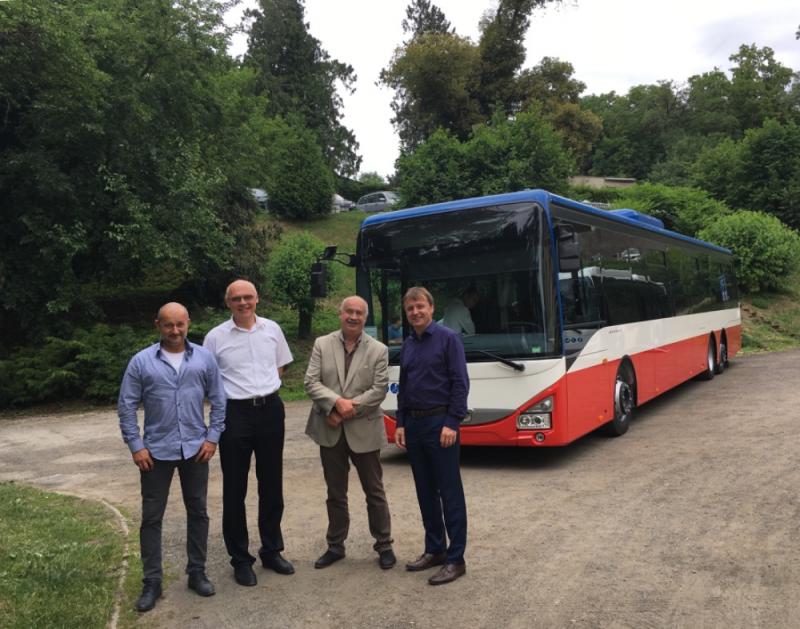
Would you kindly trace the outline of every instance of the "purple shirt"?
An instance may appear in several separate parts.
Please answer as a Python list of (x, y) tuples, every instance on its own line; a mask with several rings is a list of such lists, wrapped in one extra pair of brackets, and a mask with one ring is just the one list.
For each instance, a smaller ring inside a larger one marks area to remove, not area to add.
[(400, 373), (398, 399), (397, 426), (402, 428), (410, 418), (407, 410), (425, 410), (440, 406), (447, 407), (445, 425), (453, 429), (458, 429), (460, 422), (467, 414), (467, 398), (469, 386), (464, 348), (459, 334), (432, 321), (419, 338), (414, 332), (405, 339), (400, 352)]

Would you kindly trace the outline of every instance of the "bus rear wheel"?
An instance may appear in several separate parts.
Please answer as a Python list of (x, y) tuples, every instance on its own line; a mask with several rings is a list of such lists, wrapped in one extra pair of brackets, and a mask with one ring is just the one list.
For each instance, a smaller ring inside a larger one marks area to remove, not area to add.
[(629, 364), (623, 362), (617, 373), (614, 388), (614, 419), (610, 422), (603, 426), (603, 432), (609, 437), (619, 437), (627, 432), (634, 414), (635, 404), (635, 377)]
[(719, 359), (716, 364), (715, 368), (716, 374), (722, 374), (728, 365), (728, 356), (727, 345), (725, 337), (722, 337), (720, 342), (719, 353)]
[(704, 371), (699, 374), (698, 378), (701, 380), (712, 380), (717, 370), (716, 349), (713, 336), (709, 338), (707, 349), (706, 362), (706, 367)]

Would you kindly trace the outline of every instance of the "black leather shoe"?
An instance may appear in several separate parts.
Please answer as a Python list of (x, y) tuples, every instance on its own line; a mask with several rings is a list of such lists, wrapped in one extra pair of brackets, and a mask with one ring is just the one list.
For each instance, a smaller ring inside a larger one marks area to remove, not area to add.
[(430, 553), (423, 553), (414, 561), (406, 564), (406, 570), (411, 571), (423, 571), (435, 566), (439, 566), (444, 564), (446, 559), (445, 553), (432, 554)]
[(390, 569), (395, 566), (396, 562), (397, 562), (396, 557), (392, 549), (388, 549), (386, 550), (380, 551), (378, 561), (380, 568), (385, 570)]
[(280, 555), (280, 553), (276, 553), (262, 558), (262, 564), (265, 569), (270, 569), (279, 574), (286, 575), (294, 574), (295, 570), (292, 564)]
[(466, 573), (466, 568), (465, 564), (458, 564), (448, 563), (441, 567), (439, 571), (431, 577), (430, 577), (428, 581), (430, 585), (440, 585), (452, 582)]
[(234, 565), (234, 576), (235, 580), (239, 585), (246, 586), (255, 586), (257, 582), (256, 574), (253, 570), (251, 565), (246, 563)]
[(135, 607), (138, 612), (146, 612), (154, 608), (158, 599), (162, 596), (161, 582), (144, 582), (142, 593), (136, 602)]
[(207, 577), (205, 573), (201, 572), (189, 574), (188, 581), (188, 588), (195, 591), (199, 595), (205, 597), (213, 596), (215, 593), (215, 589), (213, 585)]
[(330, 550), (328, 550), (316, 560), (314, 564), (314, 568), (320, 569), (328, 567), (334, 563), (344, 558), (345, 555), (336, 553)]

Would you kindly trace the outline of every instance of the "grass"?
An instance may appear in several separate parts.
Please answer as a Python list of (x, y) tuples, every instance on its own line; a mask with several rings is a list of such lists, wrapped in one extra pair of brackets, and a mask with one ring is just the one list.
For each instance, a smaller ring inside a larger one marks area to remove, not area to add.
[(783, 350), (800, 347), (800, 271), (788, 278), (780, 292), (772, 293), (759, 293), (747, 296), (742, 299), (743, 329), (743, 352), (752, 353)]
[(122, 562), (125, 539), (109, 511), (100, 504), (72, 497), (49, 493), (13, 483), (0, 483), (0, 626), (7, 628), (104, 628), (111, 617), (119, 570)]

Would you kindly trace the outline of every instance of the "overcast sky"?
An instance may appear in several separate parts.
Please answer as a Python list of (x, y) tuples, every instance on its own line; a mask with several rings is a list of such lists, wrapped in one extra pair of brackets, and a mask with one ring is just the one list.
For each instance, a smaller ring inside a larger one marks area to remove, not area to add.
[[(573, 63), (576, 78), (588, 85), (584, 95), (615, 91), (624, 95), (634, 85), (670, 80), (682, 83), (690, 76), (718, 68), (726, 71), (732, 66), (728, 59), (744, 43), (772, 47), (779, 62), (800, 72), (800, 42), (794, 38), (800, 21), (800, 0), (566, 0), (560, 5), (534, 11), (526, 40), (527, 57), (525, 67), (536, 65), (545, 55)], [(306, 18), (311, 33), (332, 57), (352, 65), (357, 75), (355, 94), (344, 93), (344, 124), (355, 132), (363, 159), (361, 172), (376, 171), (383, 177), (393, 172), (399, 142), (390, 121), (393, 92), (376, 84), (381, 69), (387, 66), (397, 45), (404, 39), (401, 24), (409, 0), (305, 0)], [(434, 0), (460, 35), (478, 42), (478, 23), (483, 12), (497, 4), (492, 0)], [(231, 54), (242, 55), (247, 45), (242, 37), (234, 41)], [(256, 6), (255, 0), (245, 0), (243, 6)], [(229, 21), (237, 21), (235, 15), (229, 15)]]

